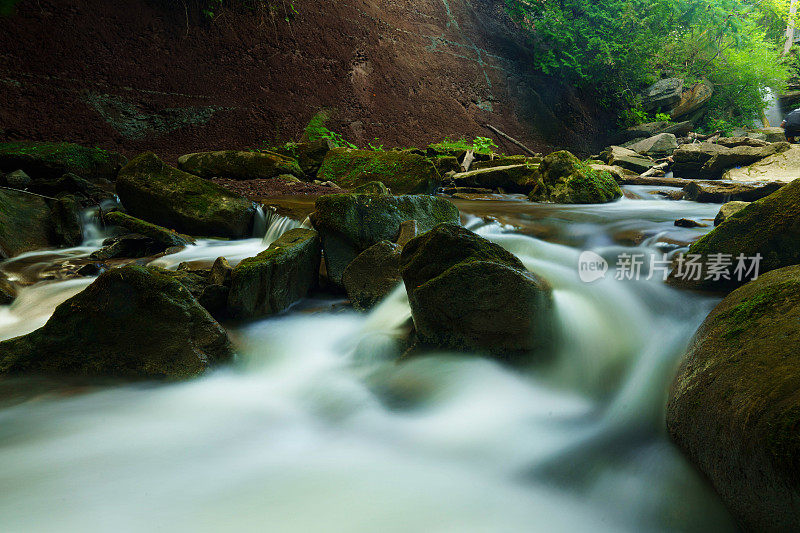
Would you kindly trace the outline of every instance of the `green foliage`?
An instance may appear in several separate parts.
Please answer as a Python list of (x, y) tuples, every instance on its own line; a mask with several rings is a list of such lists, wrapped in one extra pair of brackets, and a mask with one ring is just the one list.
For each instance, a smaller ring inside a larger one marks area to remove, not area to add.
[(452, 152), (473, 150), (475, 153), (490, 154), (498, 147), (494, 141), (490, 138), (484, 137), (476, 137), (470, 142), (466, 141), (465, 137), (461, 137), (457, 140), (453, 140), (447, 136), (443, 141), (431, 145), (431, 148), (441, 152)]
[(340, 134), (327, 128), (327, 123), (330, 119), (331, 111), (324, 109), (317, 112), (310, 120), (305, 128), (301, 138), (307, 142), (311, 142), (319, 140), (328, 140), (333, 147), (357, 149), (358, 147), (348, 141)]
[(635, 109), (637, 96), (648, 85), (663, 77), (683, 77), (689, 83), (706, 79), (715, 86), (715, 95), (708, 107), (711, 111), (708, 118), (723, 118), (729, 122), (742, 125), (750, 123), (765, 108), (764, 87), (782, 90), (790, 74), (790, 65), (781, 59), (780, 50), (788, 17), (788, 0), (609, 0), (602, 2), (591, 0), (505, 0), (508, 11), (517, 22), (528, 30), (535, 66), (541, 72), (556, 74), (580, 87), (597, 93), (606, 105), (620, 109), (634, 108), (621, 115), (621, 123), (630, 124), (646, 121), (640, 110)]

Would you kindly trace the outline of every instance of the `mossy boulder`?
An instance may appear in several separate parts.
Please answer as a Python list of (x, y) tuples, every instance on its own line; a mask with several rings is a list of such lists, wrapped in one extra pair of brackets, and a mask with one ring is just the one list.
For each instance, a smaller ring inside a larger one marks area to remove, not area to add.
[(381, 181), (396, 194), (431, 193), (440, 185), (441, 178), (433, 163), (423, 155), (407, 151), (376, 151), (336, 148), (328, 152), (317, 175), (317, 180), (330, 181), (348, 190), (372, 181)]
[(293, 303), (306, 296), (311, 289), (317, 285), (321, 258), (319, 237), (316, 231), (298, 228), (288, 231), (270, 245), (268, 249), (254, 257), (243, 260), (231, 272), (231, 287), (228, 299), (228, 313), (235, 318), (252, 318), (274, 314), (286, 309)]
[(610, 173), (592, 168), (589, 164), (583, 162), (568, 151), (559, 151), (550, 154), (544, 158), (537, 171), (538, 179), (528, 198), (533, 201), (543, 201), (567, 204), (586, 204), (607, 203), (622, 197), (622, 192), (619, 186)]
[(203, 308), (216, 318), (227, 317), (227, 303), (230, 289), (232, 268), (224, 256), (216, 259), (211, 268), (192, 268), (182, 263), (175, 271), (156, 269), (159, 273), (171, 277), (180, 283), (187, 289)]
[(161, 244), (166, 248), (178, 246), (186, 246), (194, 242), (191, 237), (182, 235), (172, 230), (145, 221), (121, 212), (116, 211), (105, 214), (105, 221), (106, 223), (149, 238)]
[(59, 245), (69, 247), (74, 247), (80, 245), (83, 239), (81, 219), (81, 207), (75, 198), (69, 195), (65, 195), (52, 202), (51, 209), (51, 228), (52, 234), (51, 241)]
[(739, 522), (749, 531), (797, 531), (800, 527), (800, 350), (800, 266), (791, 266), (772, 271), (732, 292), (712, 311), (696, 333), (682, 361), (670, 392), (666, 418), (669, 434), (692, 462), (706, 475)]
[(399, 269), (401, 246), (387, 241), (381, 241), (362, 252), (345, 268), (342, 278), (342, 283), (354, 307), (358, 310), (368, 310), (385, 298), (402, 280)]
[(672, 273), (671, 282), (688, 288), (712, 290), (731, 290), (744, 283), (747, 279), (739, 280), (737, 276), (731, 275), (729, 279), (704, 279), (709, 276), (705, 269), (711, 261), (710, 256), (717, 254), (726, 254), (734, 259), (742, 254), (748, 259), (760, 254), (759, 272), (763, 273), (786, 266), (800, 264), (800, 178), (786, 185), (767, 197), (751, 203), (731, 215), (710, 232), (690, 246), (686, 256), (700, 256), (699, 262), (705, 266), (699, 280), (681, 279), (677, 270)]
[(514, 359), (532, 357), (545, 351), (553, 341), (554, 313), (551, 287), (547, 282), (527, 270), (518, 258), (501, 247), (460, 226), (443, 224), (405, 244), (401, 255), (400, 270), (407, 291), (418, 340), (425, 346), (437, 348), (476, 351), (498, 357)]
[(372, 181), (374, 182), (369, 182), (351, 189), (350, 192), (358, 194), (391, 194), (390, 190), (382, 182), (376, 181)]
[(271, 151), (215, 151), (189, 154), (178, 157), (178, 165), (181, 170), (205, 178), (211, 178), (218, 177), (241, 180), (266, 179), (286, 174), (297, 176), (302, 176), (303, 172), (295, 159)]
[(502, 155), (483, 161), (474, 161), (469, 170), (477, 170), (500, 167), (511, 166), (526, 164), (535, 167), (541, 163), (543, 157), (532, 157), (521, 155)]
[(748, 205), (751, 202), (741, 201), (730, 201), (725, 203), (721, 206), (719, 211), (714, 220), (714, 225), (718, 226), (728, 218)]
[(9, 172), (21, 169), (35, 179), (56, 179), (67, 173), (73, 173), (91, 181), (108, 180), (113, 181), (121, 167), (126, 163), (126, 159), (119, 153), (95, 148), (89, 148), (70, 143), (54, 142), (8, 142), (0, 144), (0, 171)]
[(125, 378), (183, 379), (198, 375), (214, 364), (228, 360), (232, 354), (231, 344), (225, 331), (180, 283), (154, 269), (131, 265), (104, 272), (85, 290), (58, 306), (45, 326), (27, 335), (0, 343), (0, 375), (20, 375), (41, 374), (48, 375), (107, 376)]
[(96, 205), (105, 200), (109, 200), (115, 198), (112, 193), (89, 181), (75, 174), (68, 173), (56, 179), (38, 179), (33, 181), (28, 188), (32, 192), (48, 196), (57, 197), (67, 194), (76, 198), (83, 206)]
[(190, 235), (214, 236), (228, 238), (241, 238), (250, 235), (256, 210), (252, 202), (209, 181), (166, 165), (154, 153), (144, 153), (134, 159), (120, 171), (117, 181), (117, 194), (130, 215)]
[(307, 176), (311, 178), (315, 177), (328, 151), (334, 147), (329, 140), (320, 138), (309, 142), (294, 142), (288, 143), (274, 150), (277, 153), (295, 159), (298, 163), (303, 173)]
[(528, 194), (538, 182), (537, 165), (518, 164), (514, 165), (484, 168), (456, 174), (451, 178), (457, 187), (476, 187), (490, 189), (502, 189), (507, 192)]
[(26, 252), (44, 248), (51, 246), (52, 235), (51, 231), (50, 208), (45, 200), (38, 196), (18, 191), (0, 189), (0, 257), (8, 258)]
[(353, 259), (363, 251), (383, 240), (392, 241), (397, 238), (402, 223), (409, 220), (416, 220), (419, 232), (427, 231), (441, 223), (447, 222), (458, 224), (460, 219), (458, 209), (446, 199), (425, 195), (408, 195), (402, 196), (355, 194), (339, 194), (320, 197), (315, 201), (315, 212), (310, 215), (313, 225), (320, 233), (328, 276), (334, 284), (341, 285), (343, 272)]

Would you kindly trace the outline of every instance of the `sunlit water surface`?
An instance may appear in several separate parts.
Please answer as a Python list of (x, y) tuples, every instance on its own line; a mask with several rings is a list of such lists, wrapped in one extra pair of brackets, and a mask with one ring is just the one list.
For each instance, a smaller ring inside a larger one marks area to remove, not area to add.
[[(666, 394), (678, 357), (715, 301), (666, 287), (659, 279), (628, 281), (614, 280), (613, 259), (620, 251), (660, 253), (676, 248), (655, 236), (690, 231), (689, 241), (710, 228), (683, 230), (671, 225), (677, 217), (712, 218), (718, 206), (660, 200), (639, 191), (641, 197), (603, 206), (540, 206), (516, 201), (461, 205), (462, 211), (497, 215), (498, 224), (467, 216), (468, 226), (519, 256), (527, 267), (547, 279), (553, 287), (562, 339), (549, 364), (519, 370), (469, 355), (433, 354), (398, 364), (396, 343), (411, 312), (401, 287), (368, 315), (349, 311), (311, 312), (327, 303), (315, 302), (295, 311), (235, 328), (231, 334), (241, 348), (237, 363), (189, 383), (99, 386), (68, 394), (56, 386), (5, 405), (0, 412), (0, 530), (12, 532), (70, 531), (473, 532), (565, 531), (722, 531), (735, 529), (722, 504), (666, 439), (662, 414)], [(24, 289), (12, 307), (0, 307), (0, 339), (26, 333), (44, 324), (57, 304), (83, 289), (92, 279), (37, 283)], [(257, 253), (298, 222), (270, 216), (262, 237), (235, 242), (203, 241), (179, 254), (158, 259), (157, 264), (172, 269), (182, 261), (209, 262), (221, 255), (235, 261)], [(577, 261), (581, 249), (591, 249), (612, 261), (608, 278), (588, 285), (577, 278)], [(639, 248), (624, 247), (616, 236), (623, 230), (646, 233)], [(99, 245), (96, 227), (81, 248), (57, 252), (62, 256), (87, 254)], [(528, 236), (546, 227), (549, 242)], [(13, 261), (0, 266), (14, 272)]]

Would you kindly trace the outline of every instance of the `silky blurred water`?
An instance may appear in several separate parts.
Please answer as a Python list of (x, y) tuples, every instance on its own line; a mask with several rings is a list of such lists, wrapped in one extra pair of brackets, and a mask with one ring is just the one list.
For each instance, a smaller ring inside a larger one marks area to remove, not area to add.
[[(432, 354), (397, 363), (397, 343), (411, 312), (402, 286), (369, 314), (301, 309), (232, 329), (240, 354), (235, 364), (188, 383), (101, 386), (73, 395), (43, 392), (0, 409), (0, 530), (12, 532), (61, 531), (218, 531), (325, 532), (722, 531), (735, 529), (720, 501), (665, 438), (663, 403), (678, 358), (714, 300), (668, 288), (660, 280), (616, 281), (612, 273), (591, 285), (579, 280), (576, 262), (583, 245), (610, 259), (622, 251), (662, 253), (656, 242), (633, 249), (612, 238), (618, 227), (645, 226), (648, 231), (673, 231), (672, 220), (687, 216), (706, 217), (714, 207), (655, 199), (625, 200), (608, 206), (496, 206), (515, 223), (488, 223), (471, 216), (468, 226), (511, 251), (553, 286), (561, 338), (548, 364), (516, 369), (466, 354)], [(40, 283), (24, 289), (12, 307), (0, 308), (0, 339), (41, 326), (57, 304), (82, 289), (91, 279)], [(159, 263), (170, 268), (185, 260), (210, 261), (219, 255), (252, 255), (266, 247), (268, 238), (235, 242), (205, 241)], [(530, 237), (524, 224), (544, 221), (556, 229), (550, 242)], [(274, 219), (266, 233), (273, 236), (298, 224)], [(558, 243), (580, 234), (581, 247)], [(480, 207), (492, 212), (492, 201)]]

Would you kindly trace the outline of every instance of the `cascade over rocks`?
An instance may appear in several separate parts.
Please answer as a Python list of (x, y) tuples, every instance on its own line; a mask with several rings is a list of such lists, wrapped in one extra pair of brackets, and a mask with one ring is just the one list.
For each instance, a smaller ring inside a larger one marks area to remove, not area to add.
[(154, 269), (130, 265), (107, 271), (99, 276), (87, 289), (58, 306), (45, 326), (27, 335), (0, 343), (0, 375), (26, 375), (35, 374), (180, 379), (196, 376), (214, 364), (228, 360), (232, 355), (231, 344), (225, 331), (180, 283)]
[(443, 224), (412, 240), (402, 250), (400, 269), (407, 291), (418, 340), (424, 345), (444, 349), (473, 350), (499, 357), (512, 357), (534, 353), (548, 347), (553, 340), (553, 304), (550, 286), (542, 279), (528, 271), (517, 257), (495, 244), (462, 227), (452, 224)]
[(67, 173), (72, 173), (93, 182), (104, 180), (113, 181), (121, 167), (126, 163), (126, 159), (118, 153), (95, 148), (87, 148), (76, 144), (56, 142), (26, 142), (0, 142), (0, 171), (7, 172), (22, 170), (35, 179), (56, 179)]
[(682, 361), (670, 392), (666, 418), (669, 434), (686, 455), (708, 478), (736, 518), (749, 531), (796, 531), (800, 526), (800, 358), (800, 266), (795, 265), (771, 271), (729, 294), (710, 314), (697, 331)]
[[(704, 258), (703, 264), (707, 264), (708, 257), (713, 254), (729, 254), (734, 258), (741, 254), (747, 257), (761, 256), (759, 272), (763, 273), (786, 266), (800, 264), (800, 179), (784, 186), (771, 195), (751, 203), (729, 217), (709, 233), (691, 245), (688, 251), (688, 255), (699, 255)], [(693, 281), (678, 279), (674, 270), (670, 281), (678, 285), (690, 288), (713, 290), (731, 290), (741, 284), (732, 275), (730, 280), (722, 279), (704, 279)], [(707, 277), (704, 271), (702, 278)]]
[(252, 202), (207, 180), (166, 165), (154, 153), (145, 153), (135, 158), (120, 171), (117, 182), (117, 192), (125, 208), (132, 216), (191, 235), (215, 236), (229, 238), (243, 238), (251, 233), (255, 209)]
[(181, 170), (208, 179), (217, 177), (241, 180), (263, 179), (272, 178), (283, 175), (303, 176), (303, 171), (296, 160), (270, 151), (231, 151), (202, 152), (184, 155), (178, 158), (178, 165)]
[(396, 240), (402, 223), (411, 220), (416, 220), (418, 231), (422, 233), (443, 222), (458, 224), (460, 220), (458, 209), (449, 201), (443, 198), (425, 195), (390, 196), (386, 195), (351, 194), (338, 194), (320, 197), (316, 200), (314, 213), (310, 215), (311, 222), (320, 234), (328, 276), (334, 284), (341, 285), (344, 270), (361, 252), (383, 240)]
[(619, 186), (609, 172), (592, 168), (589, 164), (582, 162), (569, 152), (565, 151), (559, 151), (546, 156), (537, 171), (538, 181), (528, 198), (533, 201), (545, 201), (558, 203), (573, 204), (607, 203), (622, 197), (622, 192)]
[(420, 151), (374, 151), (343, 148), (335, 148), (328, 152), (317, 175), (317, 179), (324, 182), (330, 181), (347, 190), (372, 181), (379, 181), (383, 183), (396, 194), (432, 193), (440, 184), (441, 178), (433, 163)]
[(235, 318), (253, 318), (277, 313), (287, 308), (296, 301), (306, 296), (318, 283), (320, 263), (320, 240), (316, 231), (298, 228), (287, 231), (267, 249), (254, 257), (243, 260), (231, 271), (230, 289), (228, 300), (228, 314)]

